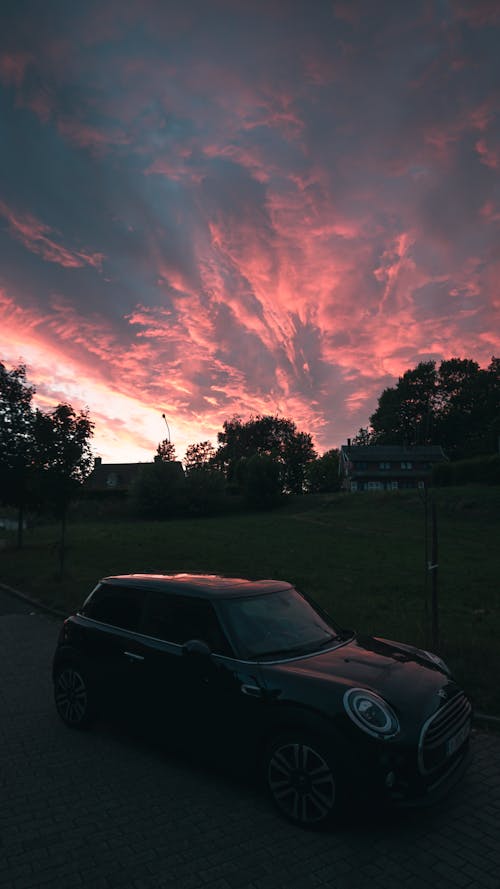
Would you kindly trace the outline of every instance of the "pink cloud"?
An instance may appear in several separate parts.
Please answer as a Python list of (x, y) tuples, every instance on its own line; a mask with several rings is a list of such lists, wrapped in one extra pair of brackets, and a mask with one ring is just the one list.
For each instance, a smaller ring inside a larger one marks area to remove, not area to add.
[(0, 81), (6, 85), (12, 85), (19, 89), (22, 85), (27, 67), (32, 61), (32, 57), (30, 53), (21, 51), (10, 53), (4, 53), (0, 54)]
[(21, 242), (27, 250), (41, 256), (45, 261), (55, 263), (67, 268), (80, 268), (87, 265), (101, 271), (104, 257), (102, 253), (71, 250), (58, 243), (50, 236), (58, 233), (31, 214), (14, 211), (4, 202), (0, 200), (0, 214), (8, 220), (10, 234)]
[(492, 169), (496, 169), (500, 167), (500, 151), (491, 148), (484, 139), (482, 139), (477, 141), (475, 146), (478, 154), (480, 156), (481, 162)]
[(89, 149), (97, 155), (101, 154), (110, 147), (123, 146), (128, 145), (132, 139), (117, 127), (111, 127), (107, 126), (101, 129), (79, 120), (61, 118), (57, 120), (57, 127), (62, 136), (77, 147)]

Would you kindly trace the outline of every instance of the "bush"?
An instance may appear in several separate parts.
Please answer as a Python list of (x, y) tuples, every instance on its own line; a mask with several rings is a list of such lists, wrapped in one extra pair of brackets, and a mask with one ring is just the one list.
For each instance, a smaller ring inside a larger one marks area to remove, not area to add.
[(481, 457), (436, 465), (433, 469), (432, 481), (436, 486), (447, 486), (452, 485), (456, 486), (476, 483), (494, 485), (500, 484), (500, 455), (487, 455)]
[(132, 511), (141, 516), (147, 518), (163, 519), (178, 516), (186, 511), (186, 483), (182, 468), (177, 462), (156, 460), (151, 464), (145, 464), (131, 485), (129, 497)]
[(227, 507), (226, 500), (224, 476), (219, 472), (210, 468), (200, 467), (191, 469), (185, 480), (186, 507), (190, 515), (210, 515), (224, 511)]
[(245, 500), (249, 506), (261, 508), (270, 508), (277, 504), (281, 498), (281, 489), (280, 466), (270, 457), (255, 454), (247, 460), (241, 462), (238, 468)]

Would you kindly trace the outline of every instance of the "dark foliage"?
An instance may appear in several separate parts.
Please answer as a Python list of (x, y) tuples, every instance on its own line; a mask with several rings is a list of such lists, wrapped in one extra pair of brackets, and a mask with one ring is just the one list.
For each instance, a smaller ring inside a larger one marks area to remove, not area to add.
[(440, 486), (457, 486), (469, 484), (477, 484), (500, 485), (500, 455), (490, 455), (449, 463), (439, 464), (433, 468), (433, 484)]
[(188, 476), (194, 471), (210, 469), (215, 467), (215, 457), (216, 453), (214, 448), (210, 441), (202, 441), (202, 442), (188, 446), (184, 463), (186, 472)]
[(175, 449), (175, 445), (171, 443), (169, 439), (165, 439), (159, 443), (157, 447), (155, 459), (159, 458), (162, 462), (171, 462), (176, 460)]
[(256, 416), (245, 422), (238, 416), (224, 422), (222, 432), (218, 433), (219, 446), (216, 452), (215, 461), (229, 482), (239, 484), (238, 473), (241, 473), (241, 461), (249, 461), (253, 456), (266, 457), (275, 463), (279, 470), (279, 487), (281, 493), (301, 493), (305, 490), (307, 465), (316, 457), (310, 434), (297, 431), (295, 423), (289, 419), (272, 416)]
[(267, 509), (277, 505), (281, 497), (281, 472), (279, 463), (268, 455), (253, 454), (249, 459), (242, 458), (238, 467), (238, 479), (246, 502), (250, 507)]
[(132, 484), (129, 492), (131, 509), (135, 513), (146, 518), (164, 519), (179, 515), (186, 511), (186, 496), (184, 474), (179, 463), (169, 460), (156, 459), (153, 463), (144, 465)]
[(20, 365), (10, 371), (0, 361), (0, 497), (3, 504), (15, 507), (18, 511), (18, 545), (22, 546), (22, 539), (24, 520), (24, 513), (31, 500), (31, 478), (33, 470), (33, 438), (34, 412), (32, 406), (32, 399), (35, 389), (28, 384), (25, 365)]
[(493, 357), (487, 369), (481, 369), (477, 363), (469, 359), (454, 358), (442, 362), (438, 369), (434, 361), (422, 362), (401, 377), (395, 387), (386, 388), (380, 396), (377, 409), (370, 419), (372, 431), (360, 430), (359, 435), (366, 432), (370, 438), (369, 443), (384, 444), (440, 444), (452, 460), (496, 452), (500, 430), (500, 359)]
[(53, 411), (46, 413), (32, 407), (32, 399), (36, 389), (27, 383), (26, 369), (22, 364), (10, 371), (0, 362), (0, 496), (3, 502), (18, 508), (18, 544), (22, 546), (22, 532), (25, 508), (30, 507), (49, 508), (62, 519), (62, 533), (61, 554), (64, 549), (65, 520), (69, 503), (90, 471), (92, 460), (89, 442), (93, 432), (93, 425), (86, 411), (76, 413), (70, 404), (60, 404)]
[(310, 463), (307, 468), (307, 485), (309, 493), (331, 493), (340, 490), (339, 467), (339, 453), (338, 449), (332, 449), (327, 451), (320, 457)]
[(222, 473), (208, 466), (195, 467), (191, 466), (188, 473), (186, 469), (185, 486), (187, 511), (191, 515), (212, 515), (225, 511), (228, 505), (227, 500), (225, 479)]

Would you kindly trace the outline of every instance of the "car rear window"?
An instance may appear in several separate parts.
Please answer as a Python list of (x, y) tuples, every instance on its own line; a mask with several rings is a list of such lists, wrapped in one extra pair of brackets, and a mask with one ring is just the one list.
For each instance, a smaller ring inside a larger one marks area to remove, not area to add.
[(140, 625), (144, 601), (144, 593), (140, 590), (128, 587), (121, 587), (116, 585), (100, 584), (86, 601), (81, 611), (85, 616), (101, 622), (127, 630), (137, 631)]

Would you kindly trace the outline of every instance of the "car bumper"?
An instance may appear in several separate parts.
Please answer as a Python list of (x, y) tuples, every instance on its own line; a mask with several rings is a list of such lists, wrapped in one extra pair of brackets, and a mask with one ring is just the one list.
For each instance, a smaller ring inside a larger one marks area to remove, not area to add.
[(407, 789), (406, 793), (395, 790), (389, 794), (389, 802), (398, 807), (410, 807), (414, 808), (435, 805), (445, 798), (462, 780), (472, 760), (472, 748), (469, 740), (451, 762), (434, 778), (430, 777), (427, 783), (416, 781), (412, 787)]
[(391, 807), (422, 807), (434, 805), (448, 795), (456, 785), (460, 783), (471, 762), (472, 751), (470, 737), (453, 756), (441, 764), (440, 768), (429, 774), (422, 774), (418, 765), (418, 755), (416, 747), (398, 748), (382, 751), (377, 754), (365, 747), (363, 751), (351, 749), (351, 754), (348, 772), (351, 778), (350, 789), (358, 800), (362, 798), (365, 804), (370, 798), (376, 806), (382, 804)]

